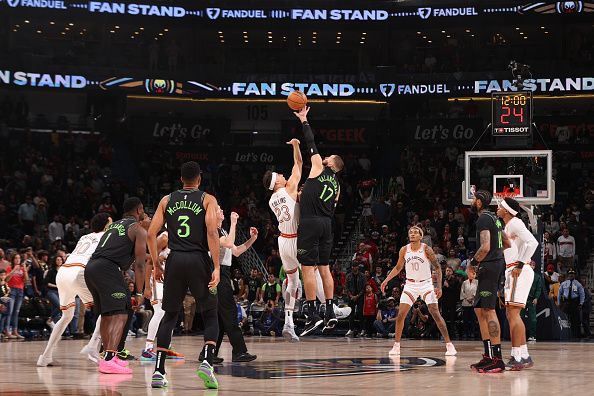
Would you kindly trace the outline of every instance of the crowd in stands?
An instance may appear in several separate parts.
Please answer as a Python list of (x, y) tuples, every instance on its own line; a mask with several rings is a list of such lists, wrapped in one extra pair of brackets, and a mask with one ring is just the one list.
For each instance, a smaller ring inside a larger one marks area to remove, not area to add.
[[(103, 135), (92, 135), (23, 132), (18, 134), (2, 131), (0, 143), (6, 149), (0, 161), (0, 332), (8, 339), (22, 338), (21, 327), (51, 328), (60, 315), (55, 279), (58, 270), (81, 236), (90, 232), (89, 220), (94, 213), (107, 212), (117, 219), (123, 200), (129, 195), (138, 195), (149, 207), (177, 186), (179, 161), (165, 151), (153, 149), (138, 166), (138, 183), (131, 185), (118, 175), (112, 160), (115, 149)], [(453, 147), (418, 150), (407, 146), (401, 151), (399, 160), (389, 180), (373, 181), (373, 165), (370, 159), (349, 154), (344, 155), (347, 170), (342, 177), (341, 201), (337, 207), (335, 237), (340, 235), (349, 213), (357, 206), (362, 206), (360, 237), (352, 260), (332, 263), (337, 303), (351, 306), (348, 335), (390, 335), (393, 331), (401, 293), (406, 276), (403, 272), (389, 284), (385, 295), (379, 291), (379, 286), (396, 263), (400, 247), (407, 243), (407, 229), (414, 224), (422, 225), (425, 243), (433, 248), (442, 267), (443, 281), (440, 308), (453, 337), (476, 337), (478, 330), (471, 310), (477, 281), (466, 265), (476, 247), (474, 224), (477, 215), (460, 205), (459, 182), (462, 178), (461, 149)], [(244, 275), (238, 265), (234, 263), (239, 316), (246, 331), (277, 335), (282, 318), (281, 263), (276, 244), (278, 229), (267, 204), (268, 196), (261, 183), (264, 167), (252, 167), (223, 161), (204, 164), (203, 188), (217, 196), (226, 213), (235, 212), (240, 215), (240, 225), (258, 227), (259, 235), (254, 247), (264, 263), (267, 275), (256, 270)], [(585, 278), (594, 225), (594, 180), (588, 171), (568, 177), (569, 168), (560, 163), (557, 169), (557, 190), (561, 198), (554, 206), (543, 208), (545, 285), (551, 296), (565, 309), (567, 299), (579, 299), (580, 321), (584, 324), (591, 308), (591, 295)], [(418, 301), (407, 319), (404, 333), (411, 337), (437, 337), (436, 327), (423, 302)], [(91, 331), (94, 317), (81, 306), (67, 333), (74, 338)], [(133, 301), (136, 316), (129, 333), (143, 334), (152, 313), (150, 306)], [(189, 295), (184, 302), (184, 314), (180, 319), (180, 330), (192, 332), (196, 302)], [(262, 314), (249, 325), (254, 303)], [(562, 283), (572, 270), (579, 276), (572, 283)], [(16, 117), (16, 107), (12, 107), (8, 116)], [(566, 310), (575, 319), (574, 306)], [(589, 326), (584, 325), (584, 335), (589, 335)], [(33, 320), (35, 316), (44, 317), (43, 321)], [(133, 274), (128, 274), (128, 281), (133, 282)], [(575, 286), (577, 291), (566, 293)]]

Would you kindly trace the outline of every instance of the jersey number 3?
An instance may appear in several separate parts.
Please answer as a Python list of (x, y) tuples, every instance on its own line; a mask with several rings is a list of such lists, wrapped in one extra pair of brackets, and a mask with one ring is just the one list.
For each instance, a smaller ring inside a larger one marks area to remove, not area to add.
[(280, 207), (276, 207), (274, 210), (279, 223), (281, 223), (285, 221), (289, 221), (291, 218), (291, 216), (289, 212), (289, 209), (287, 205), (283, 205), (279, 208)]
[(178, 217), (178, 222), (180, 222), (180, 227), (177, 231), (177, 235), (181, 238), (185, 238), (189, 236), (190, 234), (190, 227), (187, 223), (189, 219), (189, 217), (185, 215), (182, 215)]

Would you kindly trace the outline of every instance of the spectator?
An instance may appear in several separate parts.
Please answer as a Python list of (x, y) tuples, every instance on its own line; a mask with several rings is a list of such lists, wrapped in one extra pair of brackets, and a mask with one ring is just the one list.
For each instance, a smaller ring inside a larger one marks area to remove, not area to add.
[(441, 306), (442, 315), (447, 325), (449, 334), (455, 337), (457, 330), (455, 325), (456, 321), (456, 310), (457, 304), (460, 299), (460, 293), (461, 285), (457, 278), (454, 275), (454, 270), (448, 266), (445, 272), (445, 276), (443, 281), (442, 296), (439, 302)]
[(273, 305), (272, 300), (266, 304), (265, 308), (256, 324), (255, 323), (255, 328), (259, 333), (261, 335), (280, 336), (282, 331), (282, 322), (276, 310)]
[(250, 275), (246, 282), (247, 287), (246, 287), (243, 298), (247, 300), (250, 304), (259, 301), (261, 291), (262, 283), (258, 275), (258, 271), (256, 268), (252, 268)]
[(357, 262), (363, 265), (364, 269), (371, 270), (373, 262), (373, 258), (370, 251), (370, 246), (363, 242), (359, 243), (357, 252), (353, 256), (352, 260)]
[(374, 326), (378, 333), (384, 338), (393, 337), (395, 332), (395, 327), (397, 312), (395, 301), (394, 297), (389, 297), (386, 301), (386, 307), (378, 311), (376, 321), (374, 322)]
[(466, 259), (461, 262), (460, 267), (460, 268), (465, 270), (468, 269), (468, 264), (474, 257), (474, 251), (471, 250), (467, 252), (467, 255)]
[(10, 265), (9, 261), (5, 259), (5, 254), (4, 250), (0, 248), (0, 270), (6, 270)]
[(236, 300), (237, 311), (238, 319), (238, 324), (244, 334), (248, 334), (250, 331), (250, 327), (248, 319), (248, 316), (245, 310), (241, 304), (237, 300), (237, 296), (235, 296)]
[(379, 287), (377, 283), (376, 283), (369, 270), (365, 270), (364, 275), (365, 275), (366, 285), (368, 285), (372, 288), (372, 292), (375, 294), (378, 294), (379, 292)]
[(268, 273), (268, 282), (263, 285), (261, 289), (262, 290), (261, 294), (260, 303), (264, 303), (268, 304), (272, 302), (273, 306), (277, 308), (281, 294), (282, 287), (276, 282), (275, 275), (272, 273)]
[(461, 262), (459, 258), (457, 257), (456, 250), (452, 248), (453, 249), (449, 249), (448, 253), (448, 257), (446, 260), (446, 265), (451, 268), (454, 272), (455, 271), (460, 267)]
[(66, 224), (65, 229), (67, 235), (70, 231), (75, 239), (75, 243), (79, 236), (80, 232), (80, 227), (76, 220), (75, 216), (71, 216), (68, 224)]
[[(366, 281), (364, 275), (359, 272), (359, 265), (357, 262), (353, 262), (351, 271), (346, 278), (346, 289), (349, 300), (349, 306), (352, 310), (349, 319), (349, 329), (345, 336), (349, 337), (353, 336), (356, 337), (362, 329), (361, 328), (363, 324), (363, 299), (362, 297), (365, 290)], [(355, 321), (357, 321), (357, 326), (356, 328)]]
[(583, 335), (587, 338), (591, 338), (592, 336), (590, 328), (590, 314), (592, 310), (592, 296), (591, 292), (587, 286), (587, 277), (584, 275), (580, 275), (580, 282), (584, 288), (585, 297), (581, 312), (581, 322), (583, 330)]
[(555, 271), (555, 265), (553, 264), (547, 264), (547, 269), (544, 273), (544, 278), (547, 289), (547, 291), (550, 291), (551, 286), (554, 284), (559, 282), (559, 276), (560, 274)]
[(32, 293), (31, 297), (41, 297), (44, 293), (44, 283), (43, 281), (45, 272), (48, 270), (47, 261), (47, 252), (43, 251), (39, 251), (37, 254), (37, 259), (31, 261), (32, 265), (30, 266), (29, 273), (29, 277), (31, 281)]
[[(542, 286), (543, 278), (539, 272), (534, 272), (534, 279), (532, 282), (532, 287), (530, 287), (530, 291), (528, 294), (528, 300), (526, 303), (526, 307), (524, 311), (527, 315), (528, 319), (528, 342), (532, 344), (536, 343), (536, 305), (542, 293)], [(536, 265), (536, 263), (531, 259), (530, 264), (533, 270)], [(524, 313), (521, 314), (524, 316)]]
[(560, 264), (560, 269), (561, 273), (565, 273), (569, 270), (574, 268), (574, 259), (576, 246), (575, 245), (575, 240), (573, 236), (569, 235), (569, 228), (564, 228), (561, 236), (557, 239), (558, 249), (558, 253)]
[(568, 279), (560, 285), (558, 297), (558, 303), (564, 313), (565, 312), (570, 319), (572, 334), (574, 338), (581, 338), (581, 313), (585, 298), (585, 294), (583, 286), (575, 279), (575, 271), (571, 268), (568, 272)]
[(432, 318), (430, 317), (427, 305), (419, 297), (411, 309), (410, 318), (409, 336), (412, 338), (428, 338), (433, 335), (435, 328), (435, 324)]
[(5, 269), (0, 269), (0, 340), (9, 335), (7, 332), (5, 334), (5, 328), (6, 328), (9, 315), (8, 314), (8, 308), (10, 304), (10, 288), (6, 282), (7, 273)]
[(363, 310), (364, 324), (364, 328), (361, 332), (360, 336), (362, 337), (366, 335), (367, 337), (371, 337), (374, 332), (374, 327), (373, 325), (377, 315), (377, 297), (373, 290), (371, 285), (368, 283), (365, 287), (364, 303)]
[(476, 279), (476, 274), (473, 267), (469, 267), (467, 271), (468, 280), (463, 281), (460, 292), (460, 299), (462, 303), (464, 330), (464, 337), (473, 339), (477, 336), (476, 327), (476, 316), (474, 312), (474, 305), (478, 282)]
[(55, 256), (52, 261), (50, 268), (45, 276), (44, 280), (45, 284), (46, 291), (46, 296), (50, 302), (52, 308), (50, 316), (46, 323), (52, 330), (54, 328), (54, 324), (60, 319), (61, 314), (59, 297), (56, 279), (59, 268), (63, 265), (64, 262), (62, 256)]
[(544, 258), (545, 262), (552, 262), (556, 261), (557, 257), (557, 250), (556, 245), (551, 237), (550, 233), (547, 231), (545, 231), (543, 236), (544, 240), (543, 244), (544, 252)]
[(183, 333), (188, 334), (192, 332), (194, 319), (196, 310), (196, 303), (195, 299), (192, 294), (188, 290), (184, 298), (183, 303), (184, 318), (183, 327)]
[(340, 265), (338, 261), (337, 260), (333, 265), (332, 272), (332, 277), (334, 282), (334, 286), (335, 294), (338, 294), (337, 290), (344, 290), (346, 283), (346, 275), (341, 269)]
[(138, 336), (145, 336), (147, 333), (147, 328), (153, 313), (154, 312), (150, 310), (146, 310), (139, 300), (134, 294), (135, 286), (134, 282), (129, 282), (128, 286), (131, 296), (131, 301), (132, 309), (134, 313), (133, 318), (130, 323), (129, 331), (129, 335)]
[(26, 234), (33, 235), (34, 233), (34, 229), (36, 212), (36, 208), (34, 204), (30, 195), (25, 196), (25, 202), (19, 206), (18, 213), (18, 217), (20, 225), (21, 224), (23, 232)]
[(117, 209), (112, 203), (111, 196), (108, 195), (103, 198), (103, 202), (102, 203), (98, 208), (98, 213), (100, 213), (104, 212), (110, 214), (110, 217), (115, 218), (116, 218), (117, 213)]
[(280, 271), (282, 267), (282, 262), (278, 249), (275, 248), (271, 250), (271, 255), (267, 258), (266, 263), (265, 263), (269, 273), (278, 274)]
[(49, 238), (52, 243), (56, 241), (57, 240), (63, 240), (65, 234), (64, 227), (60, 220), (60, 216), (55, 214), (54, 218), (54, 222), (50, 223), (48, 228), (49, 232)]
[(22, 339), (25, 338), (18, 333), (18, 321), (20, 309), (24, 298), (24, 290), (25, 282), (29, 280), (28, 275), (28, 269), (21, 262), (21, 254), (15, 253), (11, 259), (11, 265), (6, 270), (7, 274), (6, 281), (10, 289), (10, 299), (8, 313), (8, 323), (6, 324), (5, 333), (9, 339)]
[(236, 268), (234, 272), (234, 276), (232, 279), (233, 294), (234, 296), (238, 296), (242, 295), (242, 292), (244, 288), (244, 284), (243, 275), (240, 269)]
[(386, 277), (383, 272), (383, 271), (382, 267), (378, 265), (378, 266), (375, 267), (375, 273), (372, 279), (373, 279), (376, 285), (381, 285), (381, 284), (384, 280)]
[(558, 307), (559, 305), (559, 293), (560, 285), (564, 282), (566, 278), (566, 274), (558, 274), (558, 281), (550, 285), (549, 296), (555, 303)]

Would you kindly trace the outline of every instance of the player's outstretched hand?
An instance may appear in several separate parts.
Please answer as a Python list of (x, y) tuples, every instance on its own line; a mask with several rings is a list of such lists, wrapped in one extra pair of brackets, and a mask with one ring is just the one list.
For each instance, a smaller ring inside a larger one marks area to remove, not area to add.
[(294, 112), (294, 113), (298, 119), (302, 122), (306, 122), (307, 120), (307, 116), (310, 109), (310, 107), (309, 106), (305, 106), (305, 107), (298, 111)]
[(155, 280), (160, 281), (158, 282), (163, 282), (164, 272), (163, 266), (162, 264), (158, 262), (159, 263), (154, 264), (154, 274)]
[(208, 285), (208, 288), (212, 290), (212, 289), (216, 289), (218, 284), (219, 284), (220, 278), (220, 270), (216, 269), (214, 269), (212, 275), (211, 280)]
[(151, 301), (152, 297), (152, 289), (149, 285), (149, 287), (145, 287), (144, 292), (144, 297), (146, 300)]
[(388, 282), (385, 279), (381, 284), (380, 288), (383, 295), (384, 293), (385, 295), (385, 289), (387, 285)]
[(514, 278), (518, 278), (520, 275), (522, 271), (522, 269), (516, 268), (514, 268), (511, 273), (512, 277)]
[(237, 223), (239, 216), (236, 212), (231, 212), (230, 217), (232, 223)]
[(288, 142), (286, 142), (286, 144), (291, 145), (300, 145), (300, 141), (298, 139), (294, 138), (292, 139)]
[(258, 229), (254, 227), (250, 227), (250, 233), (251, 237), (254, 237), (252, 238), (257, 239), (258, 235)]

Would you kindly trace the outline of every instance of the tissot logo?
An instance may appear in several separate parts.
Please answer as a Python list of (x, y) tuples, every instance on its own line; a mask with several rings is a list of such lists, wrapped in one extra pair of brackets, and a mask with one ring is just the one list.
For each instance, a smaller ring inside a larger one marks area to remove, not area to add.
[(418, 11), (419, 16), (423, 19), (428, 19), (431, 14), (431, 8), (429, 7), (421, 7), (423, 8), (419, 8)]
[(380, 91), (384, 97), (389, 97), (394, 93), (395, 89), (395, 84), (380, 84)]
[(207, 14), (210, 19), (216, 19), (219, 17), (221, 10), (218, 8), (207, 8), (206, 10)]

